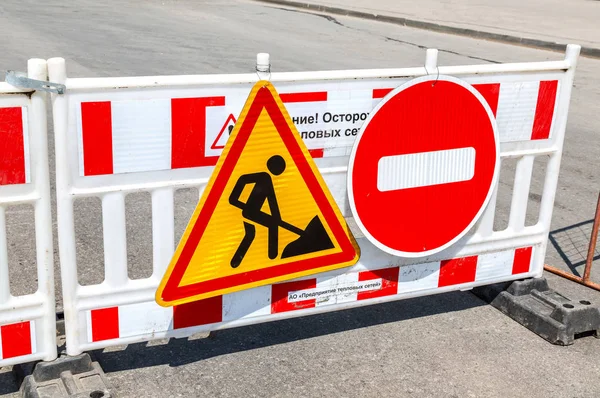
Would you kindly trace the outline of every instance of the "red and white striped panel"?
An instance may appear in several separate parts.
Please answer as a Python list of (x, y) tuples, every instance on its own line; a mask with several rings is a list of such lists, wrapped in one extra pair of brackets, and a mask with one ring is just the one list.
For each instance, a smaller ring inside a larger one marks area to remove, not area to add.
[[(93, 102), (81, 102), (78, 124), (80, 175), (87, 176), (208, 166), (214, 166), (223, 148), (231, 126), (237, 118), (247, 97), (247, 89), (229, 89), (227, 96), (212, 96), (189, 98), (143, 99)], [(326, 82), (319, 85), (325, 91), (282, 93), (281, 97), (307, 146), (314, 158), (344, 156), (349, 155), (354, 139), (367, 115), (392, 88), (369, 88), (362, 84), (354, 87), (351, 83), (334, 83)], [(497, 118), (500, 142), (548, 139), (551, 134), (558, 89), (558, 80), (474, 84), (489, 104)]]
[(30, 165), (27, 114), (27, 107), (1, 107), (0, 113), (0, 186), (5, 185), (30, 183)]
[(0, 361), (12, 358), (29, 355), (33, 354), (37, 352), (35, 330), (35, 321), (26, 321), (24, 322), (15, 323), (0, 326)]
[[(558, 80), (534, 81), (476, 84), (472, 86), (479, 91), (489, 104), (497, 120), (500, 142), (507, 142), (548, 139), (551, 134), (558, 90)], [(393, 89), (374, 89), (373, 98), (382, 98)]]
[(216, 324), (249, 318), (266, 317), (273, 314), (378, 298), (461, 285), (473, 282), (497, 281), (515, 275), (524, 274), (530, 271), (533, 247), (526, 247), (513, 250), (427, 263), (362, 271), (356, 271), (334, 276), (324, 276), (282, 283), (250, 289), (169, 308), (160, 307), (154, 301), (86, 311), (87, 343), (141, 336), (151, 336), (156, 333), (185, 328)]
[[(209, 166), (214, 166), (223, 148), (221, 143), (224, 131), (231, 122), (232, 114), (227, 111), (234, 108), (236, 113), (233, 119), (237, 118), (248, 93), (242, 94), (229, 100), (227, 108), (224, 96), (196, 98), (186, 98), (90, 102), (82, 102), (79, 130), (80, 152), (80, 175), (86, 176)], [(309, 102), (320, 102), (324, 99), (320, 93), (282, 94), (282, 100), (290, 103)], [(312, 153), (314, 157), (323, 157), (323, 148), (316, 148)]]

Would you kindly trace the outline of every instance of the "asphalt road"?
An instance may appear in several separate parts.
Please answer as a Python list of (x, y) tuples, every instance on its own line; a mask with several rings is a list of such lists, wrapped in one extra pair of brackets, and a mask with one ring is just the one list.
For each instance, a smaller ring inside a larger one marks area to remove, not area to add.
[[(587, 337), (566, 348), (551, 346), (470, 294), (454, 293), (215, 333), (210, 339), (133, 345), (125, 349), (95, 353), (120, 396), (357, 396), (466, 396), (589, 397), (600, 395), (600, 341)], [(4, 0), (0, 5), (0, 23), (6, 36), (0, 43), (0, 69), (24, 69), (27, 58), (66, 57), (69, 75), (76, 77), (247, 72), (253, 70), (256, 52), (270, 52), (273, 70), (280, 71), (417, 66), (424, 63), (425, 47), (440, 49), (439, 64), (533, 61), (559, 59), (561, 54), (482, 41), (342, 17), (319, 16), (245, 1), (133, 1), (128, 2), (79, 0), (73, 6), (57, 0), (44, 2)], [(580, 273), (599, 186), (600, 123), (594, 118), (600, 98), (599, 60), (581, 58), (576, 77), (547, 262)], [(15, 295), (33, 291), (34, 260), (30, 209), (20, 206), (8, 212), (11, 255), (11, 289)], [(99, 283), (103, 278), (99, 201), (87, 200), (77, 204), (78, 256), (83, 283)], [(128, 198), (128, 251), (131, 277), (147, 277), (151, 262), (150, 201), (144, 194)], [(177, 194), (176, 226), (180, 234), (198, 197), (190, 191)], [(502, 175), (499, 197), (498, 224), (507, 221), (512, 177), (510, 171)], [(543, 180), (543, 169), (535, 170), (528, 212), (528, 222), (535, 222)], [(552, 285), (566, 294), (600, 301), (600, 295), (551, 276)], [(17, 387), (6, 369), (0, 371), (0, 394), (13, 394)], [(600, 282), (600, 264), (592, 276)], [(62, 301), (57, 273), (58, 305)]]

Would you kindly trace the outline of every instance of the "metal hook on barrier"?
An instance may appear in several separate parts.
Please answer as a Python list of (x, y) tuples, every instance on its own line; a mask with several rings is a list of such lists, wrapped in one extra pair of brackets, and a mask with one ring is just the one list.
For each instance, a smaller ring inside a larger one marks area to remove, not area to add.
[(424, 67), (427, 75), (430, 75), (429, 70), (434, 68), (438, 71), (437, 72), (436, 80), (432, 83), (432, 88), (436, 84), (439, 79), (439, 68), (437, 65), (438, 50), (436, 49), (427, 49), (426, 54), (426, 59)]
[[(259, 80), (270, 80), (271, 76), (271, 72), (270, 55), (267, 53), (258, 53), (256, 61), (256, 72)], [(269, 75), (265, 78), (260, 74), (267, 74)]]
[(10, 70), (6, 72), (5, 80), (7, 83), (19, 88), (36, 90), (59, 94), (64, 94), (66, 89), (65, 85), (57, 83), (46, 81), (38, 80), (27, 77), (26, 73), (21, 73)]

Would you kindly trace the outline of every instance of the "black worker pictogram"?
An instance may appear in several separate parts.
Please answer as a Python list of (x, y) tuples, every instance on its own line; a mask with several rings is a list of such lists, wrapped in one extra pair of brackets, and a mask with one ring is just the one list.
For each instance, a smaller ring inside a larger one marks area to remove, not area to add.
[[(229, 203), (242, 210), (243, 223), (245, 234), (230, 262), (231, 267), (236, 268), (241, 264), (256, 235), (256, 225), (266, 227), (268, 235), (268, 258), (274, 261), (279, 255), (279, 231), (280, 227), (299, 235), (297, 239), (289, 243), (281, 253), (281, 258), (286, 258), (334, 248), (332, 241), (318, 216), (313, 217), (304, 230), (286, 222), (282, 219), (273, 183), (272, 176), (280, 176), (286, 169), (285, 159), (278, 155), (274, 155), (269, 158), (266, 165), (269, 172), (257, 172), (240, 176), (229, 197)], [(245, 204), (239, 199), (245, 187), (250, 184), (254, 186)], [(270, 214), (261, 210), (266, 201), (268, 205)]]

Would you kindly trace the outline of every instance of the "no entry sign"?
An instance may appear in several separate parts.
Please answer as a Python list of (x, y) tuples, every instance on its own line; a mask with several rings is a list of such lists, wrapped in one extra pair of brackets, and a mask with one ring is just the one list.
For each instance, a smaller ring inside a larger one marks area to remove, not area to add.
[(352, 211), (357, 223), (367, 238), (380, 249), (395, 255), (409, 257), (422, 257), (441, 251), (456, 242), (473, 226), (487, 205), (498, 177), (499, 161), (498, 135), (494, 116), (489, 106), (480, 93), (466, 82), (449, 76), (426, 76), (411, 81), (391, 92), (373, 111), (361, 129), (352, 151), (348, 172), (348, 192)]

